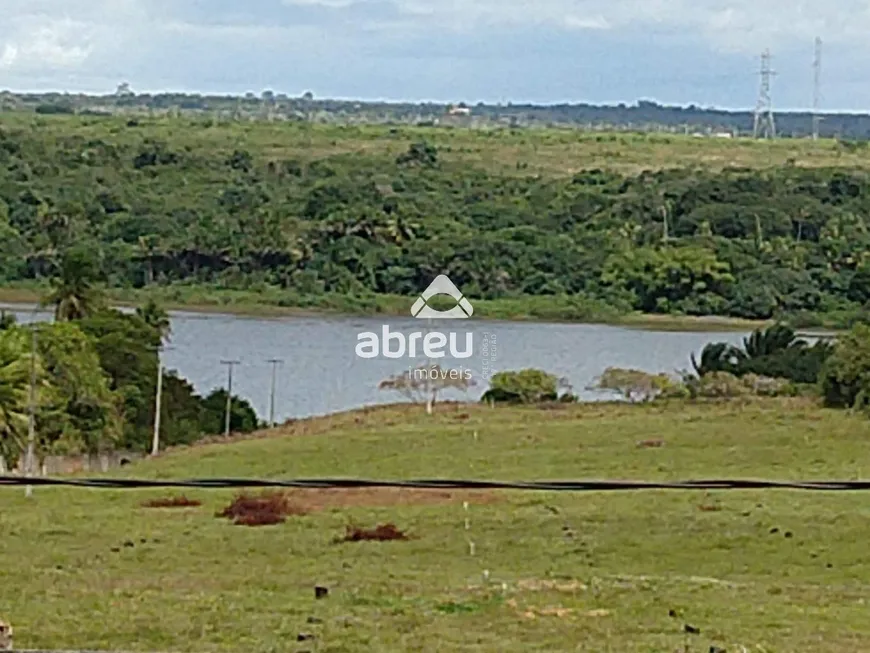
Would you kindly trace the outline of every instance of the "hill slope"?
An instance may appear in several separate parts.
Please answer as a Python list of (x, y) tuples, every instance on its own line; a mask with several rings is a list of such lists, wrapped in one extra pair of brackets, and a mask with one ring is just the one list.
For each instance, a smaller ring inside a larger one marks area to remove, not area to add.
[(337, 308), (366, 313), (400, 311), (439, 274), (445, 273), (472, 299), (511, 305), (481, 305), (478, 315), (586, 319), (635, 311), (759, 319), (799, 315), (804, 324), (819, 323), (818, 314), (845, 322), (856, 317), (869, 298), (870, 190), (867, 149), (830, 142), (766, 142), (609, 134), (583, 135), (573, 131), (352, 127), (196, 121), (17, 115), (3, 119), (0, 137), (0, 284), (38, 286), (57, 273), (65, 253), (78, 246), (96, 258), (100, 279), (117, 292), (157, 292), (176, 304), (200, 291), (247, 293), (248, 300), (288, 307)]
[[(232, 498), (230, 492), (201, 490), (187, 493), (205, 505), (186, 509), (148, 509), (141, 502), (166, 495), (159, 491), (114, 491), (37, 488), (33, 500), (8, 487), (3, 492), (0, 604), (21, 648), (229, 651), (295, 650), (310, 646), (337, 651), (623, 651), (676, 650), (687, 642), (697, 651), (715, 645), (728, 650), (806, 650), (829, 653), (868, 649), (870, 636), (861, 599), (867, 593), (866, 498), (849, 493), (750, 492), (522, 493), (427, 495), (382, 492), (295, 492), (292, 500), (310, 513), (278, 525), (249, 530), (213, 516)], [(130, 469), (131, 476), (156, 478), (352, 476), (398, 478), (421, 476), (517, 479), (616, 477), (685, 479), (690, 477), (847, 478), (866, 476), (863, 452), (870, 430), (868, 421), (789, 400), (745, 405), (580, 406), (551, 411), (445, 406), (430, 420), (415, 409), (384, 408), (299, 423), (259, 439), (179, 450)], [(414, 536), (410, 541), (334, 543), (350, 519), (363, 527), (391, 521)], [(664, 448), (637, 448), (637, 440), (664, 438)], [(329, 587), (329, 597), (315, 601), (316, 584)], [(685, 635), (685, 623), (701, 629), (700, 635)], [(295, 644), (300, 633), (317, 638)]]

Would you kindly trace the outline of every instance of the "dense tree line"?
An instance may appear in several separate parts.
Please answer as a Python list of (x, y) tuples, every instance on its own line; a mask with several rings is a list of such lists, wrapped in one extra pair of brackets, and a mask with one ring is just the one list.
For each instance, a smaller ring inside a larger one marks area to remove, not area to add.
[[(28, 437), (32, 406), (37, 454), (40, 458), (53, 453), (99, 453), (111, 450), (149, 450), (152, 438), (160, 343), (169, 336), (169, 322), (165, 312), (152, 303), (140, 308), (135, 314), (125, 314), (106, 307), (100, 295), (88, 282), (90, 253), (73, 248), (61, 260), (62, 275), (53, 280), (53, 292), (45, 300), (55, 306), (55, 321), (31, 327), (17, 324), (7, 313), (0, 317), (0, 463), (9, 470), (21, 461)], [(199, 396), (188, 382), (171, 370), (163, 372), (161, 441), (164, 446), (190, 444), (207, 435), (223, 432), (227, 392), (217, 389), (206, 397)], [(230, 426), (234, 432), (249, 432), (260, 426), (255, 413), (247, 401), (233, 397)]]
[[(728, 169), (720, 172), (677, 168), (628, 176), (593, 169), (562, 179), (492, 175), (481, 170), (442, 162), (436, 147), (421, 141), (393, 159), (360, 153), (307, 160), (272, 157), (266, 149), (192, 147), (189, 133), (183, 146), (139, 127), (97, 120), (90, 128), (61, 139), (47, 139), (35, 128), (0, 129), (0, 282), (36, 281), (64, 276), (61, 254), (74, 244), (92, 252), (95, 280), (119, 288), (185, 283), (252, 290), (282, 289), (291, 303), (305, 296), (415, 295), (439, 273), (446, 273), (472, 298), (570, 297), (605, 302), (619, 310), (753, 318), (840, 313), (859, 316), (870, 297), (870, 185), (864, 172), (791, 166), (765, 170)], [(192, 126), (206, 143), (209, 127)]]

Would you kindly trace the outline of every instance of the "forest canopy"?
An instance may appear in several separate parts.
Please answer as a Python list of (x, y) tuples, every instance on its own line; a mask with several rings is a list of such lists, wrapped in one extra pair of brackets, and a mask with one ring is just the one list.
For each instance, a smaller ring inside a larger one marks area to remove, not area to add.
[[(123, 121), (115, 118), (42, 116), (0, 127), (0, 284), (38, 284), (62, 273), (61, 254), (72, 246), (91, 252), (98, 282), (114, 289), (202, 287), (279, 294), (288, 306), (327, 296), (354, 298), (416, 295), (438, 274), (445, 273), (471, 298), (528, 300), (563, 305), (567, 302), (596, 303), (618, 311), (769, 319), (792, 316), (810, 323), (815, 315), (860, 316), (870, 296), (870, 186), (866, 172), (852, 167), (808, 167), (791, 163), (763, 169), (680, 167), (678, 144), (672, 166), (629, 174), (600, 168), (560, 175), (525, 174), (521, 160), (512, 174), (452, 159), (453, 148), (422, 137), (392, 149), (365, 148), (366, 142), (392, 139), (392, 131), (348, 131), (348, 143), (334, 138), (332, 151), (281, 146), (282, 133), (298, 138), (304, 128), (293, 126), (222, 124), (185, 120)], [(466, 137), (485, 161), (496, 138), (484, 132)]]

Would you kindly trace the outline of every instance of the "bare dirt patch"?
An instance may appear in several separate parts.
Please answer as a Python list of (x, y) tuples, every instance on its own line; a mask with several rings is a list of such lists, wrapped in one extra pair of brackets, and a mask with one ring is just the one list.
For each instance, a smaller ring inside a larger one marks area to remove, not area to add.
[(350, 525), (346, 527), (346, 533), (342, 541), (347, 542), (374, 541), (404, 541), (410, 539), (408, 535), (392, 523), (388, 523), (369, 529)]
[(176, 508), (197, 507), (202, 505), (202, 501), (190, 499), (183, 495), (179, 496), (164, 497), (143, 502), (141, 506), (148, 508)]
[(230, 519), (235, 525), (252, 526), (259, 526), (279, 524), (284, 522), (288, 516), (299, 516), (307, 514), (307, 510), (293, 501), (286, 492), (264, 492), (257, 495), (243, 493), (239, 494), (225, 509), (217, 513), (217, 517)]

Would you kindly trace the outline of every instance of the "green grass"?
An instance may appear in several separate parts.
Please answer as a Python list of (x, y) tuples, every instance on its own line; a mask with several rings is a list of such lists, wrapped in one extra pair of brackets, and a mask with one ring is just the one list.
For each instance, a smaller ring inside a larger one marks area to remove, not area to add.
[(713, 170), (731, 166), (759, 168), (789, 164), (812, 167), (823, 166), (870, 168), (870, 152), (846, 150), (834, 140), (785, 139), (762, 141), (746, 138), (731, 139), (701, 138), (678, 134), (598, 133), (565, 128), (539, 128), (533, 129), (437, 127), (344, 126), (272, 122), (223, 122), (206, 128), (207, 121), (189, 118), (139, 118), (139, 127), (126, 127), (126, 117), (48, 116), (9, 112), (0, 114), (0, 124), (11, 128), (35, 126), (53, 138), (66, 139), (79, 136), (87, 139), (111, 137), (114, 143), (137, 142), (143, 137), (172, 140), (175, 145), (196, 153), (206, 151), (210, 157), (228, 154), (237, 148), (247, 149), (266, 160), (293, 159), (307, 161), (334, 155), (371, 155), (392, 159), (406, 151), (411, 143), (424, 139), (439, 147), (439, 157), (447, 166), (476, 166), (497, 174), (567, 176), (585, 169), (607, 169), (630, 174), (644, 170), (696, 165)]
[[(20, 488), (0, 490), (0, 616), (13, 623), (18, 647), (201, 651), (489, 651), (501, 653), (535, 651), (643, 652), (708, 651), (712, 644), (731, 651), (836, 652), (870, 650), (866, 600), (870, 567), (866, 552), (870, 509), (863, 494), (766, 491), (591, 493), (499, 493), (492, 498), (456, 496), (441, 504), (361, 505), (318, 511), (273, 527), (243, 528), (213, 517), (232, 497), (231, 491), (193, 491), (186, 494), (204, 501), (202, 508), (154, 510), (139, 505), (166, 492), (38, 488), (28, 501)], [(133, 467), (128, 474), (147, 478), (360, 476), (373, 478), (470, 477), (506, 479), (759, 477), (785, 479), (866, 478), (870, 422), (858, 416), (823, 410), (801, 400), (643, 407), (591, 405), (549, 410), (443, 406), (429, 419), (418, 409), (385, 408), (299, 422), (249, 440), (176, 450)], [(409, 542), (333, 544), (350, 520), (366, 526), (391, 520), (417, 537)], [(665, 447), (637, 449), (636, 441), (663, 437)], [(328, 599), (314, 600), (314, 584), (328, 585)], [(462, 500), (469, 499), (470, 531), (464, 530)], [(701, 628), (701, 635), (684, 635), (684, 623)], [(299, 633), (314, 633), (314, 642), (295, 642)], [(476, 542), (475, 556), (469, 554), (467, 536)]]

